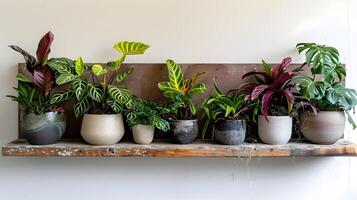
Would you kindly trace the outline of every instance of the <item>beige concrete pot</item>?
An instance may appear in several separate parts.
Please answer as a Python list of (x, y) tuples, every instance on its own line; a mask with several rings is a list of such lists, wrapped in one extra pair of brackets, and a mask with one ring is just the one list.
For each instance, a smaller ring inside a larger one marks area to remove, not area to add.
[(292, 133), (292, 118), (289, 116), (268, 116), (268, 122), (262, 115), (258, 115), (258, 133), (260, 138), (264, 143), (269, 144), (277, 145), (280, 144), (284, 144), (288, 143), (291, 137)]
[(81, 129), (81, 135), (84, 140), (90, 144), (97, 145), (110, 145), (118, 143), (124, 135), (124, 125), (123, 121), (122, 114), (85, 114), (83, 118)]
[(299, 118), (301, 126), (301, 131), (306, 139), (313, 143), (322, 144), (333, 144), (338, 140), (343, 137), (346, 119), (343, 111), (321, 111), (316, 115), (310, 112), (305, 112), (301, 114)]
[(142, 144), (148, 144), (152, 142), (154, 137), (154, 135), (155, 127), (150, 125), (143, 125), (139, 124), (132, 127), (133, 137), (135, 143)]

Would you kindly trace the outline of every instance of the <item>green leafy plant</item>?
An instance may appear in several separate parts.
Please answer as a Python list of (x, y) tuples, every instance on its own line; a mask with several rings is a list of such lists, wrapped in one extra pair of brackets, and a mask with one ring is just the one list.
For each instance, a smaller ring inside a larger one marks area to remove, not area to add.
[(300, 93), (311, 101), (319, 110), (328, 111), (335, 111), (344, 110), (347, 115), (348, 120), (355, 130), (356, 124), (348, 111), (353, 110), (353, 112), (357, 102), (357, 93), (354, 89), (345, 88), (341, 82), (346, 77), (346, 72), (339, 59), (339, 53), (336, 48), (324, 45), (320, 45), (313, 43), (300, 43), (296, 46), (299, 53), (305, 52), (306, 63), (311, 69), (311, 77), (306, 75), (298, 75), (295, 79), (298, 84), (298, 89)]
[(133, 55), (144, 54), (149, 47), (148, 45), (140, 42), (119, 42), (114, 45), (114, 49), (120, 52), (121, 56), (113, 61), (108, 62), (106, 67), (99, 64), (89, 65), (85, 65), (81, 57), (80, 57), (75, 61), (65, 58), (57, 58), (49, 60), (48, 64), (58, 75), (55, 82), (60, 85), (70, 83), (72, 92), (75, 97), (74, 110), (76, 117), (79, 117), (88, 112), (101, 114), (106, 113), (121, 113), (124, 109), (125, 105), (129, 107), (132, 103), (132, 95), (130, 91), (122, 82), (134, 71), (134, 68), (129, 68), (120, 73), (119, 71), (127, 55)]
[(13, 100), (18, 102), (21, 106), (23, 110), (37, 114), (41, 114), (45, 112), (54, 111), (63, 112), (62, 108), (58, 106), (62, 102), (71, 98), (71, 92), (66, 90), (62, 91), (55, 91), (53, 90), (56, 85), (54, 79), (55, 79), (55, 75), (52, 69), (48, 65), (48, 56), (50, 52), (50, 47), (54, 39), (54, 36), (52, 32), (48, 32), (40, 39), (36, 53), (37, 58), (36, 58), (21, 48), (15, 45), (10, 45), (9, 47), (23, 55), (26, 63), (26, 67), (27, 73), (23, 74), (21, 73), (17, 74), (16, 78), (18, 81), (18, 87), (13, 88), (18, 92), (18, 96), (6, 95)]
[(172, 60), (167, 60), (167, 66), (169, 78), (169, 82), (160, 82), (158, 85), (159, 89), (164, 92), (164, 96), (170, 99), (172, 103), (177, 103), (183, 105), (178, 111), (175, 117), (178, 119), (192, 119), (196, 114), (196, 107), (191, 99), (195, 95), (205, 92), (206, 88), (203, 83), (198, 83), (199, 78), (205, 73), (203, 72), (199, 72), (195, 74), (189, 79), (184, 79), (181, 66)]
[(172, 113), (176, 113), (178, 108), (182, 105), (176, 104), (166, 105), (162, 103), (150, 101), (145, 101), (133, 95), (132, 101), (132, 105), (125, 111), (126, 120), (129, 126), (132, 126), (140, 124), (143, 125), (151, 125), (162, 131), (166, 132), (170, 129), (170, 125), (165, 119), (166, 115)]
[(203, 129), (202, 134), (202, 139), (204, 139), (208, 128), (211, 122), (213, 122), (220, 118), (229, 119), (227, 120), (248, 119), (248, 111), (252, 111), (252, 112), (257, 114), (259, 110), (259, 106), (260, 102), (251, 100), (246, 98), (246, 94), (238, 90), (231, 90), (225, 93), (219, 88), (215, 80), (213, 80), (213, 85), (214, 91), (213, 95), (206, 97), (201, 106), (204, 111), (204, 116), (206, 119)]

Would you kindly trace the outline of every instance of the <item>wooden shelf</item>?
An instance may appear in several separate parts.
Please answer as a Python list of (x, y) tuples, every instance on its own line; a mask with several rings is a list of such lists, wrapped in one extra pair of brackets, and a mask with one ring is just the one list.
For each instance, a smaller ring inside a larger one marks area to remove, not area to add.
[(64, 140), (56, 144), (48, 145), (30, 145), (23, 139), (18, 139), (2, 147), (2, 156), (45, 156), (76, 157), (283, 157), (306, 156), (357, 156), (357, 145), (347, 140), (341, 140), (332, 145), (319, 145), (300, 142), (291, 142), (285, 145), (269, 145), (258, 143), (245, 143), (241, 145), (232, 146), (220, 145), (213, 141), (198, 141), (192, 144), (182, 145), (172, 144), (166, 141), (155, 141), (151, 144), (147, 145), (141, 145), (128, 142), (121, 142), (115, 145), (105, 146), (94, 146), (86, 144), (78, 140)]

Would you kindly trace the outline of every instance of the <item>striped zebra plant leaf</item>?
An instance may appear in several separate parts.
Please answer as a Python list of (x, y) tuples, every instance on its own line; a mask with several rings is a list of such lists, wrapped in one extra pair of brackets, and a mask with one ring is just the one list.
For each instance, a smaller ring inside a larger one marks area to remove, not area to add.
[(141, 42), (129, 41), (124, 41), (122, 42), (117, 42), (114, 46), (113, 48), (118, 51), (124, 55), (133, 55), (144, 54), (145, 52), (150, 46), (146, 44)]
[(128, 68), (127, 70), (120, 74), (116, 77), (117, 81), (120, 82), (127, 78), (134, 70), (134, 68)]
[(47, 64), (51, 69), (60, 74), (71, 74), (73, 73), (74, 65), (74, 61), (70, 59), (66, 58), (50, 58), (52, 59), (48, 60)]
[(86, 98), (84, 98), (78, 101), (74, 104), (74, 111), (75, 115), (77, 118), (83, 115), (87, 112), (88, 112), (91, 107), (90, 100), (87, 96)]
[(132, 95), (130, 91), (126, 88), (120, 86), (118, 87), (111, 85), (109, 85), (108, 90), (109, 95), (115, 100), (123, 104), (127, 103), (130, 99)]
[(85, 80), (79, 79), (77, 79), (72, 82), (72, 87), (74, 92), (77, 99), (77, 100), (81, 100), (87, 93), (88, 84)]
[(57, 104), (64, 101), (69, 100), (72, 96), (73, 93), (70, 91), (67, 90), (65, 91), (58, 92), (52, 95), (50, 99), (50, 104), (53, 105)]
[(90, 97), (94, 100), (98, 102), (102, 102), (101, 101), (103, 97), (103, 90), (98, 86), (90, 84), (88, 84), (89, 93), (88, 93)]
[(123, 112), (123, 104), (117, 101), (110, 97), (108, 97), (106, 102), (114, 112), (119, 113)]

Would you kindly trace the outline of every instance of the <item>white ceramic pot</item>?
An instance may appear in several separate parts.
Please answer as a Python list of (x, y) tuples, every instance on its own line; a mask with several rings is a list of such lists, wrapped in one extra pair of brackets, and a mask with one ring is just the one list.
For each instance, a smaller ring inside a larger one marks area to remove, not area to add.
[(346, 119), (343, 111), (321, 111), (316, 115), (310, 112), (305, 112), (300, 115), (299, 119), (301, 127), (301, 131), (306, 139), (313, 143), (322, 144), (333, 144), (338, 140), (343, 137)]
[(150, 125), (143, 125), (139, 124), (132, 127), (133, 137), (135, 143), (142, 144), (148, 144), (152, 142), (154, 137), (154, 135), (155, 127)]
[(110, 145), (115, 144), (119, 142), (123, 136), (125, 130), (123, 121), (122, 114), (85, 114), (83, 118), (81, 129), (81, 135), (84, 140), (90, 144), (97, 145)]
[(258, 131), (260, 139), (265, 143), (270, 144), (276, 145), (281, 144), (286, 144), (290, 140), (292, 133), (292, 118), (289, 116), (268, 116), (268, 121), (266, 120), (264, 116), (260, 115), (258, 117)]

